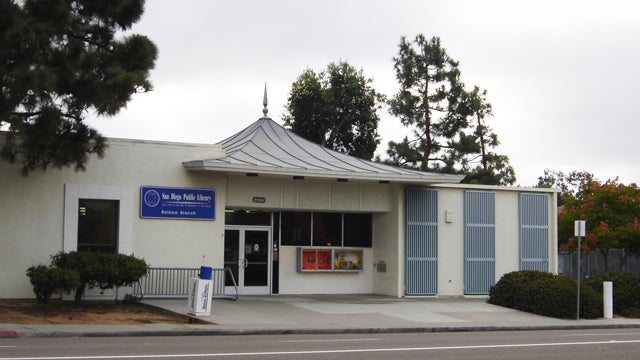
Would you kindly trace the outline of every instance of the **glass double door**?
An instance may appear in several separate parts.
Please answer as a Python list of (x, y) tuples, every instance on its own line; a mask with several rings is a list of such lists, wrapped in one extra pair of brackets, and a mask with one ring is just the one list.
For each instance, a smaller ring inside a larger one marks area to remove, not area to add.
[[(230, 268), (238, 287), (239, 294), (244, 295), (266, 295), (271, 293), (271, 239), (271, 227), (243, 226), (225, 226), (225, 235), (224, 266)], [(229, 287), (233, 286), (232, 280), (227, 276), (225, 286)]]

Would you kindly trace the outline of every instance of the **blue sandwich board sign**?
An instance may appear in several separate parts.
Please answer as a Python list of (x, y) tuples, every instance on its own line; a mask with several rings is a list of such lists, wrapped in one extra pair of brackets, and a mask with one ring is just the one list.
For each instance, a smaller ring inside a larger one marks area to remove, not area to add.
[(162, 187), (142, 186), (140, 193), (140, 218), (174, 219), (203, 220), (215, 220), (215, 201), (216, 197), (215, 190), (211, 189), (200, 189), (184, 188)]

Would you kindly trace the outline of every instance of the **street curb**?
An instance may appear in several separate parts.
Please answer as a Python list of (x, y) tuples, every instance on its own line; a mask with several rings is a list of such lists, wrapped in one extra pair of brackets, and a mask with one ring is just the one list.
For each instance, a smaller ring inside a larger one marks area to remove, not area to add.
[(14, 331), (0, 331), (0, 338), (56, 338), (79, 337), (150, 337), (183, 336), (228, 336), (251, 335), (319, 335), (342, 334), (365, 334), (388, 333), (435, 333), (458, 332), (488, 332), (511, 331), (540, 331), (563, 330), (616, 329), (629, 329), (640, 328), (640, 324), (589, 324), (585, 325), (553, 325), (531, 326), (479, 326), (457, 327), (422, 327), (400, 328), (354, 328), (332, 329), (221, 329), (168, 330), (143, 331), (93, 331), (89, 332), (75, 331), (29, 331), (22, 333)]

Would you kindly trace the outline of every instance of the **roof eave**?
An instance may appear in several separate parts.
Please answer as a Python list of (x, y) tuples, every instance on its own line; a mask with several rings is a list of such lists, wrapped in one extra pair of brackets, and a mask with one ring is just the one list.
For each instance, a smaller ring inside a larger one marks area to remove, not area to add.
[(249, 173), (276, 176), (284, 176), (326, 179), (341, 179), (365, 181), (391, 182), (413, 184), (432, 184), (436, 183), (443, 184), (455, 184), (460, 183), (463, 179), (465, 175), (435, 174), (430, 173), (400, 174), (374, 174), (320, 170), (306, 170), (243, 165), (233, 164), (212, 164), (202, 160), (191, 161), (183, 162), (183, 166), (190, 171), (211, 171), (227, 173), (234, 173), (245, 174)]

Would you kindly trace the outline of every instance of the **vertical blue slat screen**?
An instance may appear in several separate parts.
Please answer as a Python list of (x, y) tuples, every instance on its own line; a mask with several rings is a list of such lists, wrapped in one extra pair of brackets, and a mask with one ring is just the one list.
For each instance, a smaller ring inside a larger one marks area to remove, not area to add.
[(548, 248), (549, 227), (548, 220), (548, 194), (538, 194), (522, 193), (520, 196), (520, 220), (519, 243), (520, 270), (528, 270), (549, 271)]
[(406, 295), (433, 295), (437, 293), (437, 264), (438, 259), (437, 238), (437, 190), (427, 189), (409, 188), (406, 193), (406, 267), (405, 276), (406, 280), (405, 291)]
[(465, 254), (465, 294), (488, 294), (491, 286), (495, 283), (495, 194), (491, 192), (475, 191), (465, 191), (465, 236), (464, 240)]

